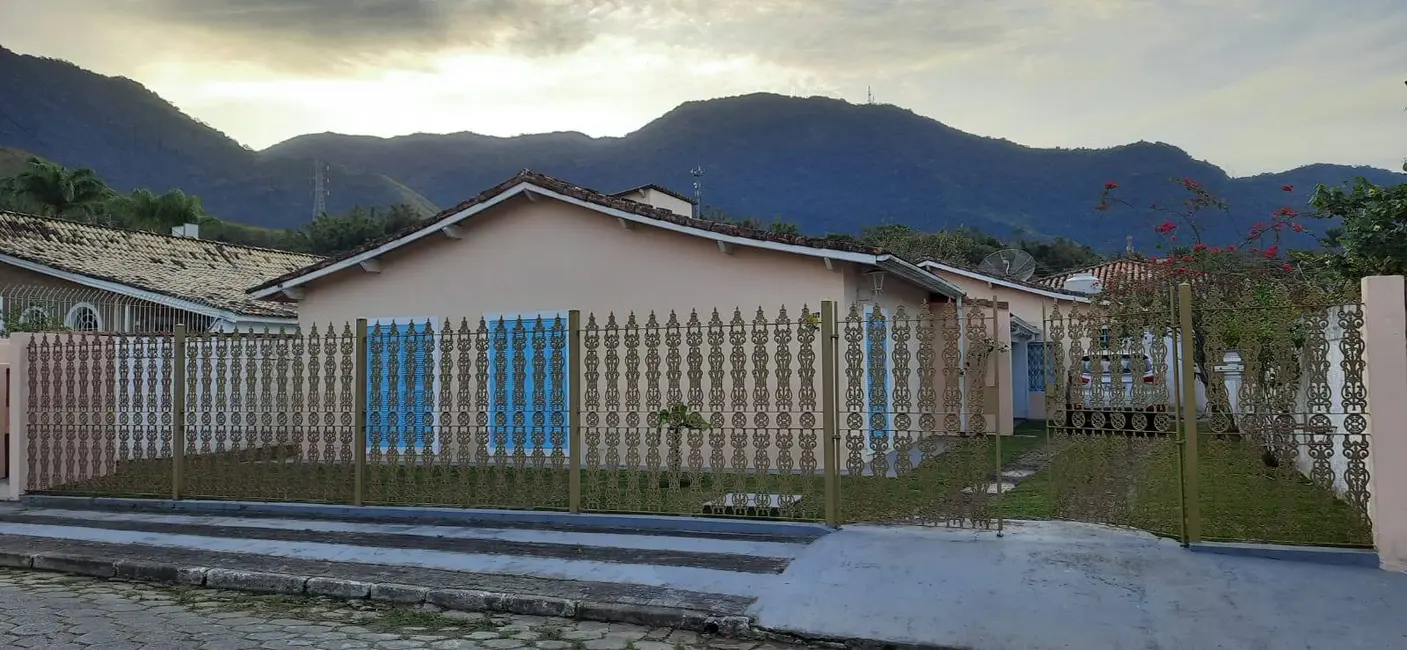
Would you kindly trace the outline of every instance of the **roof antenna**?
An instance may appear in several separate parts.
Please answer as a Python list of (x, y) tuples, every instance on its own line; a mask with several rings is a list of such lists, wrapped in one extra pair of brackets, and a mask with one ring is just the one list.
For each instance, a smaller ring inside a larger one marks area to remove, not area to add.
[(703, 218), (702, 208), (703, 178), (705, 171), (701, 163), (689, 172), (694, 179), (693, 183), (694, 195), (694, 214), (695, 218)]
[(871, 86), (867, 86), (867, 104), (872, 105), (874, 104), (874, 97)]
[(1126, 235), (1126, 244), (1125, 253), (1126, 257), (1134, 257), (1133, 235)]

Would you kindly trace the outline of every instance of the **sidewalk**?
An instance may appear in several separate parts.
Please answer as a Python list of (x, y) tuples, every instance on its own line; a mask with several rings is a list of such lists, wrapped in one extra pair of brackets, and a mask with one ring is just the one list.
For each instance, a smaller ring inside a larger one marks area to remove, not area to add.
[(1078, 524), (1012, 523), (1003, 539), (986, 532), (856, 526), (822, 536), (778, 537), (776, 524), (765, 534), (695, 532), (684, 536), (645, 531), (546, 530), (506, 524), (493, 527), (275, 519), (253, 517), (26, 508), (0, 511), (0, 564), (28, 563), (36, 568), (200, 582), (208, 586), (427, 599), (450, 608), (489, 609), (789, 638), (845, 640), (858, 644), (993, 649), (1299, 648), (1337, 650), (1407, 647), (1407, 576), (1361, 567), (1331, 566), (1193, 553), (1145, 534)]

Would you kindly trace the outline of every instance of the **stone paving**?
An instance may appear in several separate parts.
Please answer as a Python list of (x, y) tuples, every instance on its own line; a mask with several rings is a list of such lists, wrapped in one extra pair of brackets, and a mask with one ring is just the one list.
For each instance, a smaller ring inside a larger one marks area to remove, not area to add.
[(46, 650), (238, 650), (302, 648), (354, 650), (461, 650), (676, 650), (695, 647), (722, 650), (777, 650), (806, 647), (709, 637), (686, 631), (516, 615), (491, 615), (440, 610), (432, 605), (402, 606), (366, 601), (342, 601), (320, 598), (257, 595), (204, 589), (157, 586), (30, 571), (0, 569), (0, 648), (38, 648)]

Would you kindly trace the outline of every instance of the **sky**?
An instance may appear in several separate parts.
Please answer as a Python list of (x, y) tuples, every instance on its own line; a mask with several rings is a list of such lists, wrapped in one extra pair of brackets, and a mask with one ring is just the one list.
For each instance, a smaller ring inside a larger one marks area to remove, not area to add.
[(1407, 5), (1403, 0), (402, 0), (0, 0), (0, 44), (16, 51), (64, 59), (99, 73), (131, 77), (186, 111), (257, 150), (303, 133), (334, 132), (383, 136), (466, 131), (499, 135), (575, 130), (594, 136), (623, 136), (683, 102), (762, 91), (864, 102), (870, 87), (877, 102), (898, 105), (966, 131), (1042, 147), (1104, 147), (1143, 140), (1169, 142), (1242, 176), (1322, 162), (1401, 168), (1407, 147)]

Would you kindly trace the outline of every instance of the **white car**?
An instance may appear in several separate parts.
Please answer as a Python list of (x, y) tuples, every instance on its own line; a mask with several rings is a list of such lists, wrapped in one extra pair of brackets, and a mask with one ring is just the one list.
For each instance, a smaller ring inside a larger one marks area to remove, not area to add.
[[(1176, 410), (1178, 389), (1174, 381), (1159, 381), (1158, 369), (1147, 354), (1104, 351), (1082, 357), (1080, 365), (1072, 369), (1067, 398), (1067, 423), (1071, 428), (1082, 429), (1157, 432), (1171, 432), (1173, 426), (1170, 420)], [(1155, 417), (1159, 414), (1167, 414), (1160, 428)], [(1141, 424), (1133, 416), (1139, 413), (1145, 414)]]

